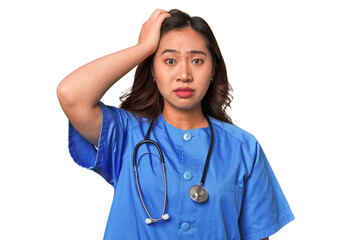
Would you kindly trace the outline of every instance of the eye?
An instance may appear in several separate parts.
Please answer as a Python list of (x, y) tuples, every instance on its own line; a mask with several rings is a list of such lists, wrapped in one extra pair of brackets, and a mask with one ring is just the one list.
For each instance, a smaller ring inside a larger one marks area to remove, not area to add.
[(199, 59), (195, 59), (191, 62), (195, 64), (199, 64), (203, 63), (203, 60)]
[(175, 64), (176, 63), (174, 59), (167, 59), (165, 62), (168, 64)]

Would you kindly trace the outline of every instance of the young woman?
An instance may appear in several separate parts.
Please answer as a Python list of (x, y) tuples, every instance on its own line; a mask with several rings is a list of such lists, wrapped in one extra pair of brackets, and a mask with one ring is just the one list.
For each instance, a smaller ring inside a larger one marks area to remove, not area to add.
[[(231, 100), (225, 64), (213, 33), (205, 21), (199, 17), (192, 17), (178, 10), (165, 11), (157, 9), (143, 25), (137, 45), (98, 59), (81, 67), (69, 75), (59, 84), (57, 92), (60, 103), (69, 120), (69, 151), (75, 162), (98, 173), (114, 186), (114, 197), (105, 233), (104, 239), (266, 239), (295, 218), (292, 213), (260, 145), (252, 135), (232, 124), (230, 118), (225, 111)], [(134, 83), (130, 91), (121, 97), (122, 102), (119, 108), (104, 105), (100, 99), (111, 86), (137, 65)]]

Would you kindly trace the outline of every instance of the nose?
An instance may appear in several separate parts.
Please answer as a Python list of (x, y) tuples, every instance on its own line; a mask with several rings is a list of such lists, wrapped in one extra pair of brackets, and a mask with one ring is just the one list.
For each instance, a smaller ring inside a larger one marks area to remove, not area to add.
[(184, 62), (178, 65), (179, 70), (178, 71), (177, 81), (188, 82), (192, 82), (192, 76), (190, 72), (189, 65), (188, 67), (187, 63)]

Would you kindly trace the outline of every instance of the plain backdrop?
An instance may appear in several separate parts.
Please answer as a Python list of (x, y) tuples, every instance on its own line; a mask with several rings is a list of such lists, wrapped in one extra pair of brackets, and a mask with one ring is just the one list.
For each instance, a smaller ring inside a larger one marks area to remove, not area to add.
[[(226, 63), (234, 98), (230, 113), (234, 123), (252, 134), (259, 140), (289, 202), (296, 219), (270, 238), (279, 240), (300, 239), (360, 239), (358, 232), (360, 208), (359, 174), (360, 94), (360, 6), (359, 1), (342, 0), (262, 1), (142, 1), (99, 0), (21, 1), (0, 1), (0, 92), (1, 108), (0, 239), (102, 239), (112, 201), (113, 189), (98, 175), (76, 165), (70, 157), (67, 147), (68, 122), (57, 100), (56, 89), (59, 82), (72, 71), (91, 60), (136, 44), (141, 26), (157, 7), (167, 10), (178, 8), (194, 16), (201, 16), (209, 23), (217, 39)], [(133, 84), (133, 70), (108, 91), (102, 100), (105, 104), (119, 106), (119, 95)]]

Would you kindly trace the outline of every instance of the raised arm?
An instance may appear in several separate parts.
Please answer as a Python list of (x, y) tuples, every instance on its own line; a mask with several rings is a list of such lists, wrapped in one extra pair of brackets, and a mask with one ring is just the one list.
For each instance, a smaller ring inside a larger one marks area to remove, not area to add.
[(57, 88), (57, 95), (62, 108), (71, 123), (79, 133), (95, 146), (97, 146), (100, 134), (102, 117), (100, 108), (98, 103), (107, 90), (127, 73), (136, 66), (156, 51), (160, 38), (160, 30), (162, 22), (171, 15), (165, 11), (158, 9), (151, 16), (143, 25), (139, 38), (138, 44), (132, 47), (105, 56), (88, 63), (71, 73), (61, 81)]

